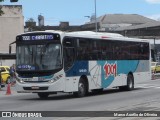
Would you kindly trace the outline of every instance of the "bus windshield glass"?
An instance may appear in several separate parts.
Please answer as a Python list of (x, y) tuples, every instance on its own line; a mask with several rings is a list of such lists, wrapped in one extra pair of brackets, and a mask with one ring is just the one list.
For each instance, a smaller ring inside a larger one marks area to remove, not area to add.
[(61, 59), (61, 45), (59, 44), (52, 43), (49, 43), (45, 44), (37, 44), (39, 45), (31, 44), (23, 44), (17, 45), (17, 63), (17, 70), (22, 71), (32, 71), (49, 70), (53, 70), (61, 68), (62, 64)]

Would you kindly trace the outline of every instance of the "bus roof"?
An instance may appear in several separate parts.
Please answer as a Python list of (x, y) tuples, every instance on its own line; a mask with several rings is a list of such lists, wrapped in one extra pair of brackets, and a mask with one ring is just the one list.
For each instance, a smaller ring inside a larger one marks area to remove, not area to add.
[(113, 40), (126, 41), (132, 41), (137, 42), (135, 41), (140, 42), (148, 42), (151, 40), (147, 39), (131, 38), (123, 36), (123, 35), (116, 33), (99, 32), (87, 31), (83, 31), (69, 32), (65, 32), (57, 30), (47, 30), (43, 31), (39, 31), (27, 32), (19, 35), (23, 35), (33, 33), (57, 33), (61, 35), (63, 39), (64, 36), (77, 37), (92, 38), (102, 39), (111, 40), (109, 39)]
[(57, 33), (61, 35), (65, 33), (63, 31), (53, 30), (46, 30), (44, 31), (36, 31), (26, 32), (18, 35), (23, 35), (33, 33)]
[(110, 39), (115, 40), (131, 41), (134, 41), (137, 42), (135, 41), (140, 42), (149, 42), (149, 39), (144, 39), (136, 38), (132, 38), (126, 37), (120, 34), (116, 33), (112, 33), (100, 32), (86, 31), (78, 31), (76, 32), (71, 32), (65, 33), (65, 36), (80, 37), (94, 38), (110, 40)]
[(94, 36), (98, 36), (111, 37), (125, 37), (123, 35), (115, 33), (108, 33), (100, 32), (86, 31), (78, 31), (74, 32), (69, 32), (66, 34), (71, 35), (75, 35), (80, 36), (78, 35), (86, 36), (93, 35)]

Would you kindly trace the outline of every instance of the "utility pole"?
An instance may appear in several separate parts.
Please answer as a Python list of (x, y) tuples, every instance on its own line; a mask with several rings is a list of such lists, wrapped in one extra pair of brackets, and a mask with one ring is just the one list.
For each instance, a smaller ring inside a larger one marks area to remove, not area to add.
[(97, 8), (96, 1), (97, 0), (93, 1), (95, 2), (95, 30), (97, 33), (97, 11), (96, 8), (97, 10), (96, 6)]

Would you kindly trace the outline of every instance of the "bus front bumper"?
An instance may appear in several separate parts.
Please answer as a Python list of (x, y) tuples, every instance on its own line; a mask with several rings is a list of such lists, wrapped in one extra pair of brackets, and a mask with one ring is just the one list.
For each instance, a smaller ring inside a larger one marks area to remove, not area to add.
[(47, 83), (44, 84), (40, 83), (32, 83), (22, 84), (18, 82), (16, 84), (16, 89), (18, 93), (32, 93), (47, 92), (53, 93), (58, 92), (63, 92), (64, 90), (64, 88), (62, 82), (58, 81), (54, 82), (56, 83), (49, 83), (51, 84)]

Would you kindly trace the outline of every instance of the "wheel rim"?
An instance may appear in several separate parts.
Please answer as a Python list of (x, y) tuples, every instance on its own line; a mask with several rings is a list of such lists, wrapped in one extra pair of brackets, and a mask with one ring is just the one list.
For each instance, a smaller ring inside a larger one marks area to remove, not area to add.
[(133, 87), (132, 81), (130, 81), (129, 87), (132, 88), (132, 85)]
[(83, 83), (79, 83), (79, 92), (80, 94), (84, 94), (85, 90), (84, 89), (84, 84)]
[(132, 89), (133, 87), (133, 82), (132, 78), (130, 78), (129, 83), (129, 88)]

